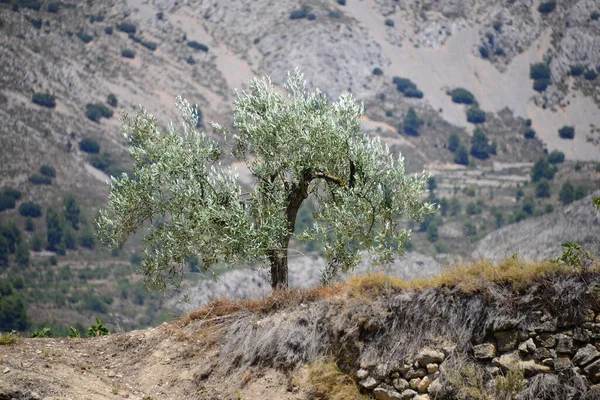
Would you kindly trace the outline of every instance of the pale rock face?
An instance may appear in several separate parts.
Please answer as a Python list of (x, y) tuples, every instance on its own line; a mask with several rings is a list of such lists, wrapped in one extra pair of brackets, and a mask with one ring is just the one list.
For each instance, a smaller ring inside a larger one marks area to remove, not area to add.
[(484, 360), (488, 360), (494, 358), (496, 354), (496, 348), (494, 344), (488, 343), (483, 343), (485, 344), (481, 344), (474, 346), (474, 357), (477, 359)]
[(590, 363), (600, 357), (600, 353), (595, 346), (589, 344), (584, 347), (578, 350), (573, 359), (573, 364), (580, 366), (584, 366)]

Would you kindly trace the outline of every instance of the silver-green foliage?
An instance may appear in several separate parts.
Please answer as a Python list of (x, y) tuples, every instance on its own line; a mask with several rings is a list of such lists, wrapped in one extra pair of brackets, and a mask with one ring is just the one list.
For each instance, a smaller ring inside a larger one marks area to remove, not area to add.
[[(314, 226), (298, 236), (302, 240), (319, 240), (324, 243), (329, 267), (323, 276), (328, 279), (355, 266), (360, 258), (361, 250), (366, 249), (379, 261), (390, 261), (395, 251), (401, 251), (411, 232), (402, 229), (404, 216), (420, 221), (437, 207), (420, 201), (430, 175), (405, 176), (403, 157), (393, 156), (386, 145), (366, 135), (359, 120), (364, 108), (349, 95), (342, 95), (336, 103), (329, 103), (320, 91), (307, 91), (302, 74), (297, 71), (290, 75), (286, 84), (287, 96), (274, 89), (268, 78), (251, 80), (249, 91), (240, 93), (235, 102), (233, 133), (218, 124), (213, 124), (214, 131), (224, 136), (226, 146), (222, 147), (206, 135), (195, 130), (197, 117), (192, 106), (184, 100), (177, 100), (183, 123), (179, 130), (171, 123), (165, 132), (161, 132), (156, 119), (143, 109), (135, 116), (124, 116), (124, 130), (134, 162), (133, 174), (111, 179), (109, 204), (97, 220), (99, 235), (108, 246), (117, 247), (142, 227), (146, 228), (143, 271), (150, 284), (162, 288), (180, 276), (185, 260), (189, 255), (198, 255), (201, 266), (208, 271), (217, 263), (229, 265), (257, 262), (270, 262), (273, 287), (287, 284), (287, 251), (297, 212), (302, 202), (307, 198), (314, 203)], [(255, 179), (253, 189), (244, 193), (234, 172), (222, 166), (220, 160), (225, 153), (244, 161)], [(285, 276), (274, 277), (283, 271)]]

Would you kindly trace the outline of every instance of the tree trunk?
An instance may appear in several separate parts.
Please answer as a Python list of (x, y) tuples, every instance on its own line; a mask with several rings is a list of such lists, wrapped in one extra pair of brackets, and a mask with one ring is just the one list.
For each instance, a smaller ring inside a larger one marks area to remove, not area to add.
[(280, 248), (269, 253), (269, 258), (271, 269), (271, 285), (273, 290), (284, 288), (288, 287), (288, 248), (291, 237), (294, 232), (296, 217), (302, 203), (308, 196), (308, 186), (310, 182), (310, 174), (306, 173), (304, 178), (297, 185), (293, 185), (288, 195), (286, 213), (286, 217), (288, 225), (288, 232), (280, 241)]

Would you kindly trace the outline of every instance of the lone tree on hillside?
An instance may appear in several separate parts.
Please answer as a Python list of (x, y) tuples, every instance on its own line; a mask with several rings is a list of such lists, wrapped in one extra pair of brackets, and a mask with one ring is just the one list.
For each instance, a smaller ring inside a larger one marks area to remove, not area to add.
[[(104, 243), (114, 248), (119, 246), (134, 232), (147, 227), (142, 268), (148, 284), (163, 290), (170, 283), (177, 283), (188, 256), (197, 255), (202, 269), (209, 271), (214, 264), (228, 265), (257, 262), (269, 262), (272, 288), (286, 287), (288, 283), (288, 248), (298, 212), (304, 201), (313, 201), (314, 226), (296, 237), (301, 240), (320, 240), (324, 245), (328, 266), (323, 273), (324, 281), (329, 280), (357, 265), (361, 250), (366, 249), (379, 262), (390, 261), (395, 252), (402, 252), (411, 232), (402, 229), (402, 217), (407, 216), (419, 222), (437, 207), (420, 200), (427, 187), (428, 174), (405, 176), (403, 156), (393, 156), (386, 145), (377, 140), (371, 140), (361, 128), (359, 118), (364, 109), (349, 95), (342, 95), (336, 103), (329, 103), (320, 91), (307, 92), (301, 72), (290, 74), (285, 87), (289, 94), (287, 98), (273, 88), (268, 78), (251, 80), (249, 92), (240, 93), (235, 102), (233, 134), (215, 122), (213, 129), (224, 136), (227, 147), (222, 147), (205, 134), (196, 131), (197, 116), (190, 104), (180, 98), (178, 105), (183, 121), (181, 133), (172, 124), (166, 132), (161, 132), (157, 120), (143, 109), (135, 116), (124, 116), (124, 129), (134, 163), (133, 174), (112, 178), (108, 206), (97, 219), (98, 235)], [(255, 179), (252, 189), (245, 193), (233, 172), (220, 166), (220, 161), (224, 153), (244, 162)]]

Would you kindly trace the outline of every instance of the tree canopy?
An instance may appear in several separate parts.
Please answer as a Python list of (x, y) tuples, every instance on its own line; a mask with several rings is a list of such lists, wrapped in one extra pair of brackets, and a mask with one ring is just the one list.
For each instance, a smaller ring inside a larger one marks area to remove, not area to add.
[[(189, 256), (197, 255), (200, 268), (209, 271), (216, 264), (268, 263), (270, 267), (272, 288), (287, 286), (288, 248), (298, 211), (305, 200), (313, 202), (313, 226), (295, 237), (300, 240), (317, 240), (324, 244), (327, 263), (323, 276), (326, 281), (358, 265), (363, 250), (367, 250), (376, 262), (390, 262), (395, 252), (401, 253), (410, 236), (410, 231), (403, 228), (406, 217), (420, 221), (437, 207), (421, 200), (427, 186), (428, 174), (409, 176), (405, 174), (403, 157), (393, 155), (387, 146), (377, 139), (370, 139), (362, 129), (359, 119), (364, 108), (347, 93), (331, 104), (320, 90), (307, 91), (302, 73), (290, 73), (286, 84), (287, 96), (274, 89), (269, 78), (251, 80), (248, 91), (239, 93), (235, 103), (233, 132), (213, 122), (213, 129), (224, 138), (225, 145), (220, 145), (205, 134), (196, 131), (197, 115), (187, 101), (179, 99), (178, 104), (183, 122), (179, 131), (173, 123), (162, 133), (156, 118), (142, 109), (134, 116), (125, 115), (123, 127), (134, 163), (133, 173), (111, 178), (108, 206), (97, 219), (99, 237), (106, 244), (117, 248), (132, 234), (143, 228), (146, 232), (142, 268), (148, 284), (163, 289), (178, 280)], [(244, 162), (255, 180), (252, 188), (244, 191), (234, 172), (220, 164), (225, 155)]]

